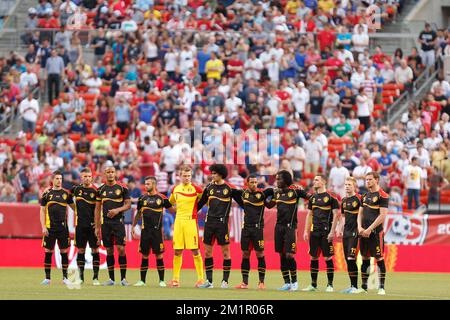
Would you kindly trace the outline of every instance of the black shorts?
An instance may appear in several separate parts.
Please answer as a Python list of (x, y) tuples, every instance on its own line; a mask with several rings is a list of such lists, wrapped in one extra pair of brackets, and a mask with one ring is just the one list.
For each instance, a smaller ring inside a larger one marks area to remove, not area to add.
[(203, 243), (207, 245), (213, 245), (215, 240), (217, 240), (218, 245), (222, 246), (225, 245), (229, 244), (228, 224), (221, 222), (207, 222), (204, 228), (204, 232)]
[(118, 245), (123, 246), (126, 244), (126, 236), (125, 227), (123, 223), (105, 223), (107, 224), (102, 224), (101, 228), (102, 236), (102, 240), (103, 244), (106, 248), (111, 247), (114, 245)]
[(283, 225), (276, 224), (275, 229), (275, 252), (280, 253), (290, 253), (295, 254), (297, 249), (296, 244), (296, 228), (290, 227)]
[(77, 226), (75, 232), (75, 246), (80, 249), (82, 249), (86, 248), (87, 243), (89, 243), (89, 247), (93, 249), (95, 249), (99, 247), (99, 242), (97, 237), (95, 234), (95, 228), (91, 226)]
[(384, 254), (384, 234), (381, 230), (381, 232), (372, 232), (369, 238), (360, 237), (360, 245), (361, 255), (364, 257), (373, 257), (377, 259), (383, 258)]
[(264, 238), (263, 229), (254, 227), (250, 228), (245, 227), (242, 229), (241, 238), (241, 250), (244, 251), (250, 251), (253, 249), (256, 251), (263, 251), (264, 249)]
[(48, 229), (48, 235), (43, 237), (42, 246), (43, 247), (49, 250), (53, 250), (55, 246), (56, 241), (58, 241), (58, 245), (59, 249), (66, 249), (68, 248), (70, 244), (70, 240), (68, 228), (56, 229), (50, 229), (52, 228)]
[(343, 243), (344, 255), (347, 260), (349, 258), (356, 259), (357, 256), (359, 251), (358, 240), (359, 240), (357, 236), (355, 237), (344, 237), (342, 241)]
[(146, 228), (142, 230), (139, 247), (139, 252), (146, 256), (150, 254), (150, 250), (155, 254), (160, 254), (164, 252), (164, 245), (162, 231), (161, 229), (150, 228)]
[(330, 257), (334, 255), (334, 250), (333, 243), (331, 242), (327, 239), (328, 235), (323, 234), (319, 234), (311, 232), (310, 234), (309, 241), (310, 248), (309, 251), (310, 256), (315, 257), (319, 257), (321, 253), (324, 257)]

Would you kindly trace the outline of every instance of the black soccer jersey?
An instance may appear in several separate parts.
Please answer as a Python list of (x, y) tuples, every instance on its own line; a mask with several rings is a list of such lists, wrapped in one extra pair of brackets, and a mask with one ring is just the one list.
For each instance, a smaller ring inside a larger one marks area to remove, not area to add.
[(73, 202), (73, 198), (70, 192), (64, 189), (56, 190), (50, 189), (42, 195), (40, 203), (41, 206), (45, 207), (46, 217), (46, 227), (49, 229), (59, 229), (67, 227), (67, 205), (74, 203)]
[[(380, 187), (379, 191), (371, 193), (372, 192), (367, 192), (363, 197), (362, 202), (363, 208), (362, 227), (365, 229), (369, 227), (376, 219), (380, 213), (380, 208), (388, 208), (389, 197)], [(379, 232), (383, 230), (383, 225), (381, 224), (375, 228), (375, 232)]]
[(286, 189), (276, 189), (274, 192), (274, 197), (277, 207), (277, 224), (288, 225), (292, 227), (296, 228), (298, 222), (297, 218), (298, 204), (299, 198), (308, 199), (309, 195), (302, 189), (288, 188)]
[(357, 225), (357, 221), (359, 210), (361, 206), (361, 199), (359, 195), (353, 195), (355, 196), (347, 197), (343, 198), (341, 205), (341, 212), (345, 217), (345, 222), (343, 236), (346, 237), (353, 237), (358, 235)]
[(327, 191), (322, 193), (314, 193), (311, 197), (308, 205), (308, 209), (312, 211), (312, 219), (311, 232), (323, 234), (328, 234), (331, 230), (333, 219), (333, 209), (339, 209), (339, 203), (336, 197)]
[(109, 210), (118, 208), (124, 205), (125, 200), (130, 199), (129, 191), (127, 187), (121, 184), (117, 183), (111, 186), (104, 184), (98, 189), (97, 194), (97, 201), (101, 201), (102, 207), (102, 223), (115, 222), (123, 222), (123, 211), (110, 219), (107, 215)]
[(75, 200), (75, 209), (76, 207), (75, 216), (75, 226), (88, 227), (94, 225), (95, 217), (95, 208), (97, 201), (97, 188), (93, 185), (86, 187), (82, 185), (77, 185), (72, 188), (71, 192)]
[(157, 193), (153, 195), (146, 194), (139, 197), (137, 205), (137, 210), (140, 214), (142, 211), (142, 229), (151, 228), (160, 229), (162, 224), (162, 219), (164, 208), (168, 208), (172, 207), (172, 205), (167, 198), (161, 194)]
[(202, 196), (197, 205), (199, 211), (205, 204), (208, 205), (208, 213), (207, 211), (205, 222), (219, 221), (221, 222), (228, 223), (228, 220), (232, 202), (232, 198), (239, 203), (239, 191), (234, 187), (228, 183), (224, 183), (220, 185), (213, 183), (209, 183), (205, 188), (203, 192)]
[(239, 190), (241, 201), (241, 203), (237, 202), (244, 208), (244, 222), (243, 227), (254, 227), (263, 228), (264, 224), (264, 215), (265, 201), (268, 197), (273, 196), (273, 191), (272, 187), (267, 189), (263, 190), (258, 189), (253, 192), (249, 190)]

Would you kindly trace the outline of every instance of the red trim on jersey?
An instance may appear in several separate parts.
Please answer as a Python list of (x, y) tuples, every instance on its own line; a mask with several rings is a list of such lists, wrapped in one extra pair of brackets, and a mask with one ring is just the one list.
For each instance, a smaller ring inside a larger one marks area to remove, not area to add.
[(164, 199), (169, 199), (163, 194), (158, 192), (156, 192), (156, 195), (162, 196), (160, 197)]
[(198, 193), (202, 193), (203, 191), (203, 189), (201, 187), (194, 184), (192, 184), (192, 185), (196, 191)]
[(175, 192), (175, 194), (179, 194), (187, 197), (197, 197), (197, 194), (188, 194), (180, 192)]
[(71, 194), (71, 191), (67, 189), (63, 188), (60, 188), (63, 190), (70, 194)]
[(225, 184), (231, 188), (233, 189), (237, 189), (237, 187), (228, 182), (224, 180), (224, 184)]
[(124, 188), (128, 188), (127, 185), (121, 182), (116, 182), (116, 184)]
[(336, 194), (328, 190), (327, 191), (327, 192), (330, 196), (338, 201), (339, 201), (341, 200), (339, 195)]
[(388, 198), (389, 196), (384, 190), (380, 188), (379, 191), (379, 195), (384, 198)]

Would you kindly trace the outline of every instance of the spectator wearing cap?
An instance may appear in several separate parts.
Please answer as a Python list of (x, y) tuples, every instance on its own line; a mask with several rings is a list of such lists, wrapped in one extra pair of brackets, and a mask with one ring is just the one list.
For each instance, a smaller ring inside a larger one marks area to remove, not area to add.
[(436, 59), (436, 51), (435, 53), (437, 35), (435, 31), (431, 29), (431, 25), (429, 23), (425, 23), (425, 28), (419, 35), (418, 40), (421, 44), (421, 50), (422, 60), (424, 64), (427, 68), (434, 68)]

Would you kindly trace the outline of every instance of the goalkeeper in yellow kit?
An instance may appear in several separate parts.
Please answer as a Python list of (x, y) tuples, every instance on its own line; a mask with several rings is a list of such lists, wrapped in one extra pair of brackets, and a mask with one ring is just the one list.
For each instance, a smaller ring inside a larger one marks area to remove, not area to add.
[(202, 189), (191, 183), (192, 173), (192, 168), (186, 165), (181, 168), (180, 177), (181, 175), (181, 183), (173, 188), (169, 200), (171, 204), (176, 206), (176, 213), (174, 225), (173, 244), (174, 249), (173, 270), (173, 279), (168, 285), (172, 287), (180, 287), (180, 274), (182, 263), (182, 254), (184, 249), (191, 250), (193, 254), (194, 262), (198, 279), (195, 288), (204, 283), (203, 272), (203, 264), (201, 255), (199, 249), (199, 241), (197, 219), (197, 204), (202, 195)]

